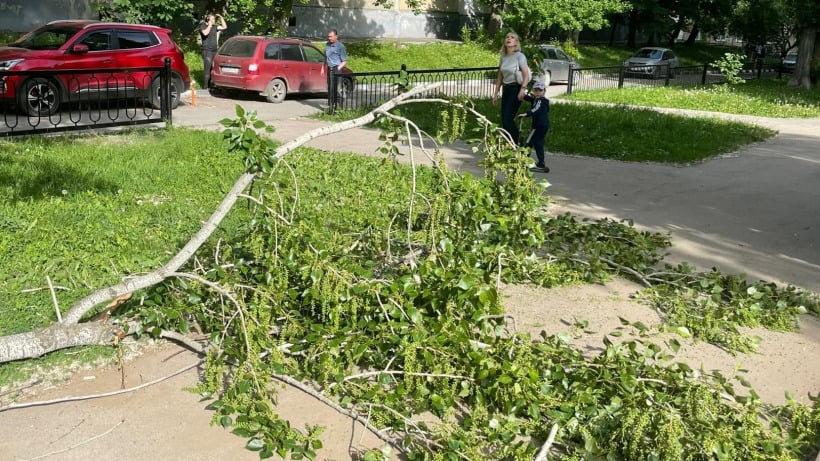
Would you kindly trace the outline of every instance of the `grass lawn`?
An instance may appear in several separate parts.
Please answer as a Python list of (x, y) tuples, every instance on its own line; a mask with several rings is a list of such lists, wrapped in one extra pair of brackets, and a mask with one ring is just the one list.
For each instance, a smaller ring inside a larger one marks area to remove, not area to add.
[(0, 336), (50, 324), (56, 319), (45, 277), (58, 287), (63, 310), (97, 288), (120, 282), (121, 276), (155, 269), (180, 247), (211, 213), (243, 169), (242, 160), (227, 156), (220, 134), (179, 129), (166, 131), (142, 131), (121, 135), (54, 138), (32, 138), (0, 142), (0, 241), (3, 256), (0, 267)]
[(574, 92), (561, 98), (578, 101), (589, 101), (644, 106), (689, 109), (769, 117), (792, 118), (808, 118), (820, 116), (820, 89), (807, 90), (800, 88), (788, 87), (785, 79), (778, 80), (749, 80), (742, 84), (730, 85), (722, 84), (684, 88), (672, 86), (664, 87), (610, 89)]

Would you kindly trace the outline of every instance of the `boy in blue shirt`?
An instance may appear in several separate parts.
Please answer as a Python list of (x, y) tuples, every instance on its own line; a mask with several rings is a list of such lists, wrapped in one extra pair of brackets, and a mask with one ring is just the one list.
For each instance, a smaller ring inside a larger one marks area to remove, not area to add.
[(537, 163), (533, 171), (542, 171), (545, 173), (549, 172), (549, 168), (545, 164), (545, 152), (544, 147), (545, 141), (545, 137), (549, 128), (549, 100), (544, 96), (545, 92), (545, 84), (541, 81), (536, 81), (533, 86), (532, 95), (526, 94), (523, 99), (531, 103), (531, 109), (524, 113), (518, 115), (519, 118), (532, 117), (532, 129), (525, 146), (532, 147), (535, 151), (537, 159)]

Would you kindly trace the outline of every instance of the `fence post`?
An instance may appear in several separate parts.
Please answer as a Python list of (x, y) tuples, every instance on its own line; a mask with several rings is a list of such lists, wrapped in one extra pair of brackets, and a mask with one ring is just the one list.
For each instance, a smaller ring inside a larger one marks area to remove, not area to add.
[(703, 67), (702, 78), (701, 84), (706, 84), (708, 71), (709, 64), (707, 63), (705, 63)]
[(625, 70), (624, 64), (621, 64), (619, 69), (618, 86), (619, 89), (622, 89), (623, 87), (624, 80)]
[(576, 67), (572, 64), (570, 64), (569, 78), (568, 80), (566, 93), (571, 94), (573, 89), (576, 72)]
[(328, 114), (332, 115), (334, 112), (335, 95), (333, 90), (335, 82), (333, 72), (329, 66), (328, 66), (327, 70), (328, 74), (327, 101), (328, 105)]
[(671, 63), (667, 63), (666, 66), (666, 72), (664, 86), (669, 86), (670, 84), (672, 68), (671, 67)]
[(160, 76), (160, 107), (161, 117), (165, 120), (167, 124), (172, 125), (171, 96), (171, 60), (169, 56), (164, 59), (164, 67)]

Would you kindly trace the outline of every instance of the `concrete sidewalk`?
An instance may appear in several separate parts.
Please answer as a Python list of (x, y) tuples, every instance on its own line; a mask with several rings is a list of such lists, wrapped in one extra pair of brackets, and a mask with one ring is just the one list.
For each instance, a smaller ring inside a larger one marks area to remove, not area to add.
[[(758, 124), (778, 131), (778, 135), (768, 141), (751, 145), (738, 152), (691, 166), (679, 166), (621, 162), (566, 155), (549, 155), (547, 160), (552, 172), (536, 175), (551, 182), (549, 193), (559, 209), (584, 217), (633, 220), (637, 228), (659, 232), (671, 232), (673, 245), (665, 261), (672, 263), (686, 261), (703, 271), (716, 266), (729, 273), (746, 273), (750, 278), (786, 283), (820, 293), (820, 119), (774, 119), (689, 111), (689, 115), (721, 117)], [(257, 100), (235, 100), (197, 95), (196, 106), (182, 104), (174, 113), (174, 125), (221, 130), (218, 120), (235, 117), (235, 104), (257, 111), (260, 119), (276, 127), (273, 138), (288, 141), (310, 130), (328, 124), (305, 117), (320, 111), (324, 101), (320, 99), (289, 100), (276, 105)], [(376, 130), (359, 128), (313, 140), (307, 145), (325, 150), (378, 155), (377, 149), (383, 145)], [(467, 145), (458, 143), (443, 149), (452, 170), (481, 174), (478, 158)], [(410, 152), (405, 145), (402, 153)], [(416, 162), (423, 161), (418, 153)]]

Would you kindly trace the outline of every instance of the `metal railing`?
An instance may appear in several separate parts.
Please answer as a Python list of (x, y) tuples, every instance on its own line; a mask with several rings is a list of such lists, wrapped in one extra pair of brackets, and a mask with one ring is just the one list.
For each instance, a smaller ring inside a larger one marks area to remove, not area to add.
[[(403, 91), (421, 83), (442, 82), (437, 92), (451, 97), (464, 96), (476, 99), (492, 97), (497, 73), (497, 67), (430, 70), (407, 70), (404, 65), (397, 71), (361, 72), (348, 74), (334, 73), (331, 78), (337, 79), (341, 102), (334, 104), (332, 94), (328, 93), (328, 111), (374, 107), (394, 97)], [(592, 67), (588, 68), (574, 67), (570, 73), (565, 92), (613, 88), (667, 86), (696, 86), (726, 82), (726, 78), (717, 67), (707, 64), (672, 68), (667, 64), (660, 65)], [(781, 75), (777, 71), (761, 72), (757, 69), (745, 69), (739, 75), (744, 78), (775, 78)], [(428, 95), (420, 95), (416, 98), (424, 98)]]
[[(476, 99), (491, 97), (494, 87), (497, 74), (497, 67), (426, 70), (409, 70), (403, 65), (399, 71), (371, 72), (362, 72), (346, 74), (334, 73), (332, 78), (339, 79), (337, 88), (342, 98), (341, 103), (333, 104), (333, 94), (328, 95), (329, 111), (344, 109), (354, 109), (364, 107), (373, 107), (391, 99), (400, 93), (418, 84), (441, 82), (441, 86), (437, 88), (438, 93), (451, 97), (462, 96)], [(416, 98), (430, 97), (428, 95), (420, 95)]]
[(0, 71), (0, 136), (13, 136), (160, 123), (172, 123), (171, 60), (166, 58), (164, 66), (136, 68), (39, 71)]

